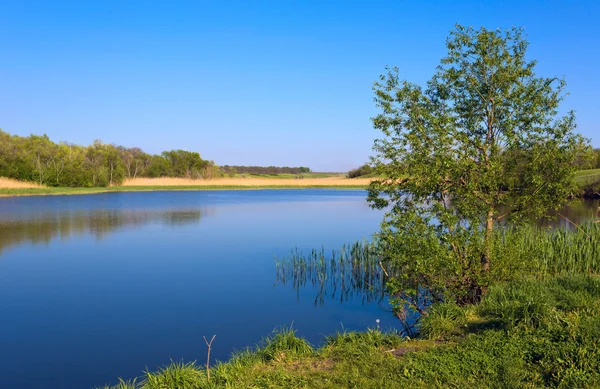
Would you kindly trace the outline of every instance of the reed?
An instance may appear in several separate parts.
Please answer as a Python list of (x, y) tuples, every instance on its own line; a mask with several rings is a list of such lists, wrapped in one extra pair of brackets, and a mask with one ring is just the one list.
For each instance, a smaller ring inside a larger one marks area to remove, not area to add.
[(521, 271), (527, 271), (534, 275), (540, 276), (574, 274), (600, 274), (600, 223), (591, 222), (570, 229), (558, 228), (552, 229), (529, 226), (509, 229), (500, 232), (496, 241), (495, 250), (500, 262)]
[(298, 292), (303, 288), (308, 286), (318, 289), (314, 302), (315, 305), (323, 304), (326, 297), (337, 298), (342, 302), (358, 296), (362, 298), (364, 302), (380, 301), (385, 297), (384, 288), (387, 278), (385, 270), (380, 263), (376, 245), (366, 241), (362, 241), (349, 245), (344, 245), (340, 250), (332, 250), (330, 254), (323, 249), (313, 250), (306, 255), (295, 249), (289, 257), (276, 259), (276, 283), (289, 284)]
[[(323, 249), (303, 253), (294, 249), (290, 256), (276, 259), (276, 283), (292, 286), (300, 296), (300, 290), (310, 288), (316, 290), (315, 305), (323, 304), (326, 298), (337, 299), (344, 301), (354, 298), (361, 298), (363, 302), (381, 302), (386, 296), (386, 284), (389, 279), (402, 276), (392, 262), (382, 260), (375, 242), (360, 241), (350, 245), (345, 245), (340, 249), (327, 252)], [(548, 228), (532, 226), (508, 227), (497, 231), (493, 249), (494, 255), (492, 270), (495, 281), (506, 281), (526, 275), (538, 277), (561, 275), (592, 274), (600, 274), (600, 223), (591, 222), (571, 229)]]
[(10, 178), (0, 177), (0, 189), (21, 189), (40, 188), (44, 188), (45, 186), (37, 184), (38, 183), (22, 181)]

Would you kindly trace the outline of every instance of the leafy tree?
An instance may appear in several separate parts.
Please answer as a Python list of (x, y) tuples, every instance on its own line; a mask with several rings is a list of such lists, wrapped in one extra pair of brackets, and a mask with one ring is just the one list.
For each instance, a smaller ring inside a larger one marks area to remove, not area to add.
[(351, 170), (347, 173), (347, 177), (350, 178), (354, 178), (371, 174), (373, 173), (373, 169), (369, 164), (365, 164), (360, 167), (356, 169)]
[(37, 182), (41, 185), (47, 181), (51, 163), (52, 155), (51, 147), (53, 144), (46, 135), (40, 136), (31, 135), (27, 140), (27, 144), (26, 149), (29, 156), (34, 167), (34, 175)]
[(491, 254), (497, 225), (510, 221), (515, 224), (529, 216), (538, 217), (562, 206), (573, 192), (574, 160), (582, 138), (574, 133), (575, 121), (573, 111), (558, 118), (559, 106), (564, 97), (564, 79), (539, 77), (535, 73), (536, 62), (526, 59), (527, 44), (522, 29), (494, 30), (469, 28), (458, 25), (450, 34), (446, 44), (448, 52), (425, 87), (401, 80), (397, 68), (389, 69), (374, 86), (376, 104), (382, 111), (373, 119), (374, 127), (384, 135), (375, 142), (373, 164), (380, 179), (370, 185), (368, 198), (372, 206), (381, 209), (389, 207), (378, 235), (382, 250), (382, 263), (401, 275), (388, 282), (389, 290), (399, 307), (406, 303), (418, 311), (432, 301), (451, 298), (462, 304), (478, 301), (485, 292), (491, 277), (498, 277), (502, 270)]
[(587, 142), (583, 142), (579, 144), (574, 163), (577, 168), (581, 170), (591, 169), (595, 167), (596, 161), (596, 154), (592, 147)]
[(211, 178), (219, 175), (219, 168), (214, 162), (201, 159), (199, 153), (180, 150), (167, 151), (160, 155), (148, 155), (138, 148), (128, 148), (104, 143), (99, 140), (87, 147), (62, 142), (58, 144), (53, 142), (45, 135), (41, 136), (33, 135), (26, 137), (11, 135), (0, 130), (0, 176), (29, 181), (36, 181), (41, 184), (52, 186), (82, 187), (116, 185), (121, 184), (124, 178), (149, 177), (166, 177)]

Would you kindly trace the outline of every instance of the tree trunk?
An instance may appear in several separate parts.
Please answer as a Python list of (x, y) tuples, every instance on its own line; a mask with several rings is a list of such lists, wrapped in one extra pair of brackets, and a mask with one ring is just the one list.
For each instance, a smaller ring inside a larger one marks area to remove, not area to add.
[(490, 269), (491, 245), (493, 236), (494, 220), (494, 210), (490, 209), (487, 216), (486, 227), (484, 239), (484, 249), (482, 255), (481, 262), (483, 271), (487, 273)]

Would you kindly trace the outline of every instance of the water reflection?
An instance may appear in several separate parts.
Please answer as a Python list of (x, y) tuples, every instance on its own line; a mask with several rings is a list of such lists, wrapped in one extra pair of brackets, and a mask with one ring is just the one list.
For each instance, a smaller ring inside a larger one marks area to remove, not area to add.
[(276, 261), (276, 283), (280, 283), (284, 286), (290, 284), (297, 293), (297, 299), (300, 299), (300, 289), (305, 288), (311, 288), (316, 290), (314, 306), (324, 305), (327, 297), (338, 300), (343, 303), (355, 298), (359, 298), (363, 304), (374, 302), (379, 304), (383, 301), (385, 296), (384, 289), (387, 278), (387, 271), (383, 266), (377, 255), (376, 247), (364, 240), (349, 246), (345, 245), (339, 250), (333, 250), (329, 256), (323, 248), (319, 251), (313, 249), (309, 254), (305, 255), (297, 250), (293, 251), (291, 257), (284, 258)]
[(557, 212), (551, 211), (550, 216), (554, 217), (551, 219), (541, 219), (536, 222), (537, 226), (551, 227), (572, 228), (576, 225), (580, 225), (591, 221), (600, 220), (600, 200), (596, 199), (583, 199), (571, 205), (565, 207)]
[(83, 210), (36, 214), (26, 219), (3, 219), (0, 215), (0, 254), (8, 247), (25, 243), (36, 244), (47, 244), (56, 238), (65, 239), (75, 236), (90, 234), (99, 240), (121, 228), (130, 227), (137, 227), (152, 223), (158, 223), (168, 226), (181, 226), (200, 222), (202, 215), (207, 210), (189, 209), (157, 210), (134, 210), (106, 209), (89, 211)]

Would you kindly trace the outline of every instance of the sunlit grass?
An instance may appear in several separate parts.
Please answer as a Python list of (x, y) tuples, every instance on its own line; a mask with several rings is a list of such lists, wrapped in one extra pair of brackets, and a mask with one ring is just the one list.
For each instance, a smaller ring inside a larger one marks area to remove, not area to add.
[(32, 182), (21, 181), (9, 178), (0, 177), (0, 189), (22, 189), (41, 188), (45, 187), (36, 183)]

